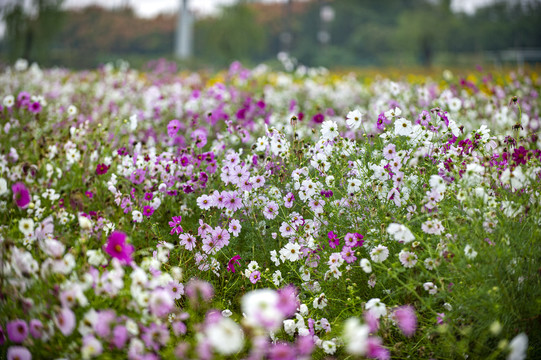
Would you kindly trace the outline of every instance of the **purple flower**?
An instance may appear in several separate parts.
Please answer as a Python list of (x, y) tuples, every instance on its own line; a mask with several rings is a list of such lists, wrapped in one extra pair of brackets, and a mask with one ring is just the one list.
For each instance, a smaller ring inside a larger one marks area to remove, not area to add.
[(13, 199), (18, 207), (21, 208), (26, 208), (30, 202), (30, 194), (24, 183), (20, 182), (15, 183), (17, 184), (12, 185), (13, 197)]
[(7, 355), (7, 359), (10, 360), (31, 360), (32, 358), (30, 351), (25, 347), (17, 346), (12, 346), (8, 348)]
[(185, 290), (186, 294), (192, 301), (196, 301), (200, 296), (204, 301), (208, 301), (213, 295), (213, 290), (212, 285), (207, 282), (198, 279), (192, 278), (188, 283)]
[(101, 175), (106, 174), (109, 168), (110, 167), (106, 165), (102, 163), (103, 164), (98, 164), (96, 168), (96, 173), (97, 175)]
[(334, 249), (335, 248), (339, 245), (339, 240), (337, 235), (332, 231), (331, 230), (328, 234), (329, 242), (329, 246)]
[(261, 278), (261, 274), (260, 272), (256, 270), (257, 271), (253, 271), (250, 276), (250, 282), (253, 284), (257, 283)]
[(528, 149), (527, 151), (523, 146), (519, 146), (521, 147), (515, 149), (514, 153), (512, 155), (514, 161), (518, 164), (526, 164), (527, 162)]
[(367, 352), (366, 356), (370, 358), (381, 360), (386, 360), (390, 359), (390, 352), (382, 346), (382, 342), (380, 338), (378, 337), (369, 337), (367, 343)]
[(317, 113), (317, 114), (313, 116), (312, 121), (315, 123), (319, 124), (324, 122), (325, 118), (323, 114), (321, 113)]
[(128, 333), (126, 327), (122, 325), (118, 325), (114, 328), (113, 333), (113, 338), (112, 342), (115, 346), (116, 348), (121, 349), (124, 347), (127, 341), (128, 337)]
[(417, 319), (414, 308), (410, 305), (406, 305), (398, 308), (394, 313), (394, 316), (397, 322), (398, 326), (405, 336), (410, 337), (415, 333), (417, 325)]
[(29, 104), (28, 109), (31, 112), (35, 114), (39, 113), (42, 109), (41, 103), (38, 101), (36, 101)]
[(132, 262), (131, 254), (133, 253), (134, 247), (130, 244), (126, 244), (126, 234), (122, 232), (118, 231), (114, 231), (109, 237), (106, 245), (105, 252), (114, 258), (117, 258), (120, 262), (124, 264), (128, 264)]
[(299, 336), (296, 343), (297, 347), (297, 352), (298, 350), (299, 355), (310, 355), (312, 352), (315, 346), (314, 342), (311, 336)]
[(445, 313), (437, 313), (437, 323), (438, 325), (442, 325), (444, 323)]
[(68, 308), (64, 306), (56, 315), (54, 319), (55, 323), (63, 335), (67, 336), (71, 334), (75, 328), (76, 323), (76, 319), (74, 313)]
[(116, 315), (115, 311), (111, 310), (103, 310), (98, 312), (97, 319), (93, 326), (95, 332), (99, 337), (106, 338), (110, 337), (111, 333), (111, 325), (116, 319)]
[(143, 215), (147, 216), (149, 218), (154, 212), (154, 208), (152, 206), (146, 205), (143, 209)]
[(169, 340), (170, 335), (166, 325), (164, 324), (158, 325), (152, 322), (149, 327), (144, 329), (144, 331), (141, 337), (147, 347), (151, 348), (155, 351), (159, 351), (160, 347), (165, 345)]
[(9, 340), (16, 343), (21, 343), (27, 338), (28, 334), (28, 327), (25, 321), (20, 319), (18, 319), (7, 323), (6, 328)]
[(228, 271), (235, 273), (235, 269), (234, 267), (235, 263), (241, 266), (241, 265), (239, 261), (241, 259), (240, 255), (235, 255), (229, 260), (227, 268)]
[(275, 343), (271, 348), (268, 355), (270, 360), (294, 360), (297, 358), (295, 348), (286, 343)]
[(167, 129), (168, 135), (170, 138), (174, 138), (176, 135), (181, 126), (181, 124), (179, 120), (175, 119), (173, 120), (171, 120), (167, 126)]
[(29, 329), (30, 333), (33, 337), (37, 339), (41, 339), (43, 326), (41, 321), (37, 319), (31, 319), (29, 325)]
[(184, 231), (181, 225), (182, 217), (180, 216), (173, 216), (172, 219), (173, 220), (169, 222), (169, 226), (172, 228), (170, 234), (179, 234)]
[(292, 285), (288, 285), (278, 290), (278, 294), (279, 296), (278, 300), (277, 307), (282, 313), (286, 318), (293, 315), (296, 311), (299, 306), (297, 299), (297, 289)]

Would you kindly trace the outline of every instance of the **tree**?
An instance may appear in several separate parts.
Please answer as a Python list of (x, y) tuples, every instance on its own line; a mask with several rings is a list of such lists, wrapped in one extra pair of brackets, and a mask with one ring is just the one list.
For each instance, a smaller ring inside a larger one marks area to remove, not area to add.
[(45, 62), (48, 58), (48, 55), (52, 41), (61, 28), (63, 23), (63, 12), (61, 8), (64, 0), (32, 0), (29, 6), (25, 6), (25, 0), (14, 0), (7, 3), (2, 10), (2, 17), (6, 24), (6, 33), (5, 40), (7, 47), (9, 60), (13, 61), (18, 58), (24, 58), (31, 61)]

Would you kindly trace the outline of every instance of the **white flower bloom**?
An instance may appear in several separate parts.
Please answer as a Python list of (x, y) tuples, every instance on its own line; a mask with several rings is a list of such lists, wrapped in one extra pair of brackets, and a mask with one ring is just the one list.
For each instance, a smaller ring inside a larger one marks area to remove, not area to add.
[(242, 297), (241, 304), (241, 309), (245, 316), (247, 323), (255, 327), (263, 327), (272, 331), (276, 330), (282, 325), (283, 317), (277, 306), (279, 299), (278, 292), (268, 289), (261, 289), (249, 292)]
[(107, 259), (101, 250), (87, 250), (86, 255), (88, 259), (88, 263), (94, 267), (98, 267), (106, 264), (107, 263)]
[(465, 249), (464, 250), (466, 257), (470, 259), (474, 259), (478, 254), (470, 245), (466, 245)]
[(280, 251), (280, 255), (281, 255), (286, 259), (292, 262), (294, 262), (300, 259), (300, 252), (301, 246), (297, 243), (287, 243)]
[(365, 306), (366, 310), (370, 311), (372, 315), (373, 315), (377, 318), (379, 318), (387, 314), (387, 312), (385, 304), (381, 302), (379, 298), (373, 298), (367, 302)]
[(218, 322), (207, 327), (206, 332), (207, 337), (212, 347), (219, 353), (223, 355), (229, 355), (237, 353), (241, 351), (244, 345), (244, 336), (242, 330), (239, 325), (229, 318), (222, 317)]
[(333, 355), (336, 351), (336, 344), (332, 341), (326, 340), (328, 341), (323, 341), (322, 346), (323, 351), (327, 354)]
[(333, 139), (339, 135), (338, 128), (338, 126), (336, 122), (331, 120), (327, 120), (323, 122), (321, 129), (321, 137), (324, 139), (332, 140)]
[(78, 222), (81, 229), (86, 230), (90, 230), (92, 227), (92, 222), (88, 217), (84, 216), (78, 216)]
[(33, 234), (34, 228), (34, 221), (31, 219), (21, 219), (19, 222), (19, 230), (26, 236)]
[(291, 319), (287, 319), (283, 321), (283, 324), (284, 330), (288, 335), (293, 336), (295, 332), (296, 328), (296, 324), (294, 320)]
[(226, 310), (223, 310), (221, 314), (223, 315), (221, 316), (227, 317), (225, 318), (232, 316), (232, 312), (228, 309), (224, 309)]
[(355, 130), (359, 128), (362, 122), (362, 115), (360, 111), (358, 110), (353, 110), (348, 113), (346, 119), (346, 125), (351, 129)]
[(15, 103), (13, 95), (7, 95), (3, 100), (3, 106), (7, 108), (11, 108), (14, 104)]
[(387, 247), (383, 245), (379, 245), (372, 249), (370, 253), (371, 260), (377, 263), (381, 263), (387, 259), (389, 255), (389, 251)]
[(403, 136), (408, 136), (412, 133), (413, 129), (412, 125), (410, 121), (405, 119), (406, 118), (400, 118), (395, 121), (394, 133), (398, 136), (402, 135)]
[(435, 285), (431, 282), (427, 282), (423, 284), (423, 288), (427, 291), (429, 292), (429, 294), (433, 295), (437, 293), (437, 286)]
[(528, 347), (528, 336), (524, 333), (519, 333), (516, 337), (512, 339), (509, 345), (510, 352), (507, 357), (507, 360), (523, 360), (526, 358), (526, 354)]
[(364, 258), (360, 260), (360, 265), (362, 269), (365, 273), (370, 273), (372, 272), (372, 268), (369, 260), (365, 258)]
[(412, 242), (410, 241), (414, 240), (414, 236), (408, 228), (404, 225), (402, 224), (392, 223), (387, 227), (387, 232), (394, 237), (394, 239), (400, 242), (407, 243)]
[(70, 116), (74, 116), (76, 115), (78, 111), (77, 107), (73, 106), (75, 105), (70, 105), (67, 110), (68, 115)]
[(346, 346), (346, 351), (351, 354), (356, 355), (365, 355), (367, 348), (367, 342), (370, 331), (370, 329), (368, 325), (361, 324), (359, 318), (350, 318), (344, 323), (343, 336)]
[(8, 193), (7, 181), (3, 178), (0, 178), (0, 196), (2, 196)]
[(389, 110), (384, 113), (385, 117), (389, 119), (395, 117), (402, 115), (400, 114), (402, 113), (400, 108), (396, 107), (394, 108)]

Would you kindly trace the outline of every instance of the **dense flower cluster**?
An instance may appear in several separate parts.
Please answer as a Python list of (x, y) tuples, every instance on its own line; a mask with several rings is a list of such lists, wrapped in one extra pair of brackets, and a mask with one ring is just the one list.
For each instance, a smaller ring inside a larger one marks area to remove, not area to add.
[(299, 359), (354, 356), (378, 359), (483, 357), (517, 359), (539, 352), (539, 274), (541, 206), (540, 80), (535, 73), (481, 74), (456, 79), (448, 70), (440, 83), (424, 78), (396, 81), (380, 78), (363, 81), (354, 74), (340, 76), (323, 69), (296, 68), (291, 72), (272, 71), (263, 64), (249, 71), (235, 62), (228, 71), (214, 76), (141, 73), (124, 66), (107, 65), (95, 71), (44, 70), (21, 63), (0, 74), (0, 124), (0, 352), (9, 359), (114, 357), (134, 359), (238, 357), (252, 359)]

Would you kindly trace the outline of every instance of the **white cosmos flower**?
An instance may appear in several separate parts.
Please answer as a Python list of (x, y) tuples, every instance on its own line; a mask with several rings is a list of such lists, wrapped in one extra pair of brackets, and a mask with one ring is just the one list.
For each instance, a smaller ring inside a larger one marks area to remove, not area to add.
[(7, 183), (7, 182), (4, 178), (0, 178), (0, 196), (2, 196), (8, 192)]
[(355, 130), (359, 128), (362, 122), (362, 115), (360, 111), (358, 110), (353, 110), (348, 113), (346, 119), (346, 125), (351, 129)]
[(244, 336), (242, 330), (239, 325), (229, 318), (223, 317), (218, 322), (211, 325), (206, 329), (207, 338), (214, 349), (219, 353), (223, 355), (229, 355), (237, 353), (242, 350), (244, 343)]
[(338, 126), (336, 122), (331, 120), (327, 120), (323, 122), (321, 129), (321, 137), (324, 139), (332, 140), (333, 139), (339, 135), (338, 128)]
[(388, 233), (393, 236), (395, 240), (400, 242), (407, 243), (408, 243), (414, 240), (414, 236), (408, 228), (404, 225), (402, 224), (392, 223), (388, 226), (387, 231)]
[(464, 250), (466, 257), (470, 259), (474, 259), (478, 254), (470, 245), (466, 245), (465, 249)]
[(395, 135), (400, 136), (400, 135), (405, 136), (409, 136), (412, 132), (413, 130), (412, 123), (404, 118), (400, 118), (395, 121), (395, 126), (394, 131)]
[(356, 355), (365, 355), (367, 347), (367, 342), (370, 331), (370, 329), (368, 325), (361, 324), (359, 318), (350, 318), (344, 323), (343, 336), (346, 346), (346, 351), (351, 354)]
[(507, 357), (507, 360), (522, 360), (526, 358), (526, 354), (528, 347), (528, 336), (524, 333), (519, 333), (509, 344), (510, 352)]
[(19, 230), (26, 236), (27, 236), (33, 233), (34, 229), (34, 222), (32, 219), (26, 218), (28, 219), (21, 219), (19, 222)]
[(269, 289), (262, 289), (258, 290), (252, 291), (243, 296), (241, 302), (241, 307), (246, 319), (247, 323), (255, 327), (262, 327), (272, 331), (277, 330), (282, 325), (283, 317), (277, 306), (279, 299), (278, 293), (276, 291)]
[(385, 304), (381, 302), (379, 298), (373, 298), (367, 302), (365, 306), (366, 310), (370, 311), (372, 315), (373, 315), (377, 318), (379, 318), (387, 314), (387, 312)]
[(370, 253), (371, 260), (377, 263), (381, 263), (387, 259), (389, 255), (389, 251), (387, 247), (383, 245), (379, 245), (372, 249)]
[(372, 272), (372, 268), (369, 260), (365, 258), (364, 258), (360, 260), (360, 265), (362, 269), (365, 273), (370, 273)]

